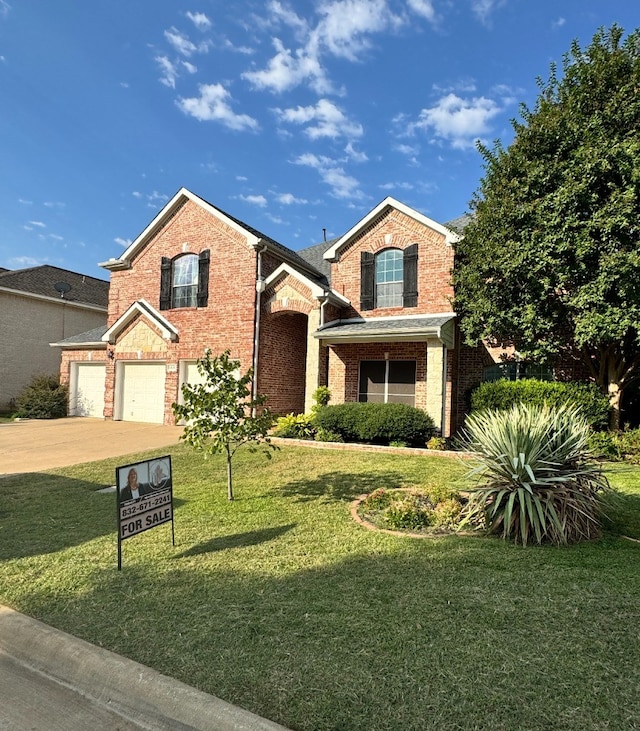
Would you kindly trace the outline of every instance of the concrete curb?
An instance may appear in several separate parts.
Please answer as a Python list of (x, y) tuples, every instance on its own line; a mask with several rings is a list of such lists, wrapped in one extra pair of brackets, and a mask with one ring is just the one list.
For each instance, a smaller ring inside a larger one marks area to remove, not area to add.
[(161, 674), (152, 669), (62, 632), (0, 604), (0, 651), (14, 658), (20, 665), (37, 672), (59, 684), (74, 691), (145, 729), (173, 731), (288, 731), (284, 727)]

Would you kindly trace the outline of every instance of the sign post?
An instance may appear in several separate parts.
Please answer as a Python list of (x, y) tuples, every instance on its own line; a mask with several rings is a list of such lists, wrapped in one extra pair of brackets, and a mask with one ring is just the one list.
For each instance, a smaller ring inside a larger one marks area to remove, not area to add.
[(175, 536), (174, 532), (171, 457), (167, 455), (140, 462), (127, 465), (116, 468), (118, 541), (118, 570), (122, 569), (122, 541), (161, 524), (171, 521), (172, 543), (175, 547)]

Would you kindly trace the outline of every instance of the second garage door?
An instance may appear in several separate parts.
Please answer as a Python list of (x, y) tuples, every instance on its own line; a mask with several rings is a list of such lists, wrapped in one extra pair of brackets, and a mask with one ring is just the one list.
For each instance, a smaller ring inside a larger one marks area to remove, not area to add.
[(70, 402), (70, 415), (79, 416), (103, 417), (105, 401), (105, 364), (83, 362), (74, 364), (75, 372), (75, 387), (72, 391)]
[(165, 382), (166, 364), (146, 363), (124, 363), (122, 369), (122, 379), (123, 383), (121, 416), (122, 420), (155, 423), (164, 423)]

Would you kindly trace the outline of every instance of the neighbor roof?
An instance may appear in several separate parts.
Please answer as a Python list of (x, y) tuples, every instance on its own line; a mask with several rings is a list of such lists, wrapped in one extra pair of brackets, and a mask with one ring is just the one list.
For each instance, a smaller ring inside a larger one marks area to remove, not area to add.
[(106, 343), (101, 340), (107, 329), (106, 324), (85, 332), (70, 336), (62, 340), (50, 344), (51, 346), (66, 347), (72, 347), (91, 346), (97, 348), (106, 348)]
[[(109, 282), (86, 275), (49, 265), (43, 265), (25, 269), (0, 271), (0, 289), (9, 290), (71, 302), (78, 304), (86, 304), (106, 308), (108, 303)], [(59, 290), (64, 288), (64, 284), (69, 286), (68, 290), (63, 293)], [(57, 289), (55, 285), (63, 285)]]

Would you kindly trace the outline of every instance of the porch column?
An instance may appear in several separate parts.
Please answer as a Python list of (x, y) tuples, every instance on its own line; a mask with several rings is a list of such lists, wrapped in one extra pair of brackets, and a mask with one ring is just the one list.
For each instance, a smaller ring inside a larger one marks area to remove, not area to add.
[(427, 340), (426, 406), (426, 411), (433, 419), (435, 426), (439, 433), (442, 433), (445, 391), (445, 370), (446, 366), (445, 353), (445, 345), (439, 340)]
[(320, 308), (311, 310), (308, 315), (307, 336), (306, 372), (305, 379), (305, 413), (309, 413), (314, 403), (312, 396), (317, 387), (320, 385), (319, 379), (320, 375), (320, 359), (322, 347), (320, 340), (313, 337), (313, 333), (317, 330), (320, 324)]

